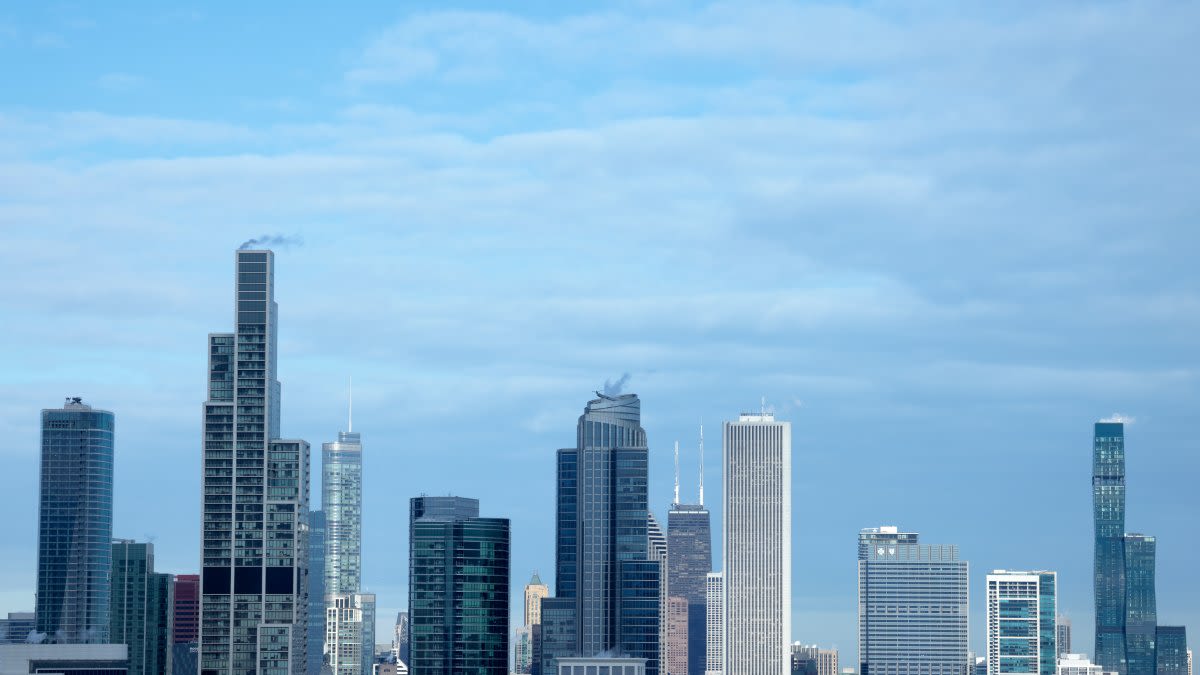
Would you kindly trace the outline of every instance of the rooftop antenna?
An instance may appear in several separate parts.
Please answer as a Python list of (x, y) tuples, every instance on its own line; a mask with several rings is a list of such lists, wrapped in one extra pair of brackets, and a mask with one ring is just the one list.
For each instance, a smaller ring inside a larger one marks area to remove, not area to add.
[(765, 416), (765, 396), (761, 396), (761, 415)]
[(677, 440), (674, 445), (675, 480), (674, 483), (674, 505), (678, 505), (680, 503), (679, 490), (679, 443)]
[(703, 507), (704, 501), (704, 447), (703, 424), (701, 419), (700, 426), (699, 451), (700, 459), (700, 471), (699, 494), (699, 505)]
[(349, 389), (348, 396), (349, 400), (348, 413), (348, 424), (347, 433), (351, 433), (352, 431), (352, 376), (349, 376)]

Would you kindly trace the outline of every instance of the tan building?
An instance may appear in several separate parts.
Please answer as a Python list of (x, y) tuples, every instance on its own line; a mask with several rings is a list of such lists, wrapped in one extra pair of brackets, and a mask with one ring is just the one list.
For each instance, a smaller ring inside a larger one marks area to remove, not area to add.
[(818, 675), (839, 675), (839, 655), (837, 649), (819, 649), (817, 653), (817, 671)]
[(527, 628), (541, 623), (541, 600), (549, 595), (549, 589), (541, 580), (539, 574), (535, 571), (529, 583), (525, 588), (524, 599), (524, 623)]
[(688, 603), (686, 599), (678, 596), (668, 597), (667, 610), (668, 639), (666, 651), (666, 675), (687, 675), (688, 671)]

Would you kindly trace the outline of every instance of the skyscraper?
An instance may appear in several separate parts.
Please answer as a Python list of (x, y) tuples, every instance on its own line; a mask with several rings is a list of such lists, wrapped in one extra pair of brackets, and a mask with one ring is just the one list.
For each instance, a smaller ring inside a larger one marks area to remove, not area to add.
[(790, 672), (791, 603), (791, 423), (776, 421), (773, 415), (765, 412), (761, 414), (742, 414), (737, 422), (725, 422), (723, 432), (723, 564), (725, 640), (723, 651), (725, 675), (780, 675)]
[(671, 596), (687, 599), (688, 613), (686, 625), (688, 650), (687, 675), (703, 675), (705, 667), (706, 611), (706, 575), (712, 571), (712, 541), (709, 512), (703, 506), (703, 430), (701, 429), (699, 452), (700, 456), (699, 492), (696, 504), (682, 504), (679, 499), (678, 444), (676, 450), (675, 500), (668, 514), (668, 546), (669, 550), (667, 584)]
[(128, 645), (129, 675), (166, 675), (170, 673), (172, 601), (171, 594), (173, 582), (171, 574), (154, 573), (154, 560), (153, 545), (149, 543), (137, 543), (130, 540), (114, 540), (111, 545), (112, 557), (112, 579), (110, 611), (110, 638), (113, 643)]
[(722, 675), (724, 667), (723, 649), (724, 645), (724, 621), (723, 602), (724, 594), (722, 573), (716, 572), (706, 575), (706, 646), (705, 675)]
[(200, 632), (200, 675), (289, 675), (305, 669), (308, 510), (309, 506), (309, 446), (305, 441), (279, 439), (280, 389), (276, 374), (277, 348), (277, 306), (274, 300), (274, 260), (272, 251), (239, 249), (235, 254), (235, 332), (209, 334), (208, 399), (203, 406), (201, 627)]
[(409, 616), (408, 612), (398, 612), (394, 628), (393, 647), (398, 661), (407, 665), (410, 660), (410, 654), (409, 650), (410, 642), (410, 631)]
[(375, 595), (367, 593), (326, 594), (325, 614), (325, 659), (330, 670), (337, 675), (357, 675), (371, 672), (374, 658)]
[(200, 588), (199, 575), (187, 575), (174, 575), (172, 598), (173, 603), (172, 636), (172, 644), (197, 642), (199, 633), (199, 592)]
[(1057, 650), (1059, 658), (1066, 653), (1071, 653), (1072, 631), (1072, 627), (1071, 620), (1063, 615), (1056, 618), (1057, 641)]
[(987, 576), (987, 651), (988, 675), (1011, 675), (1033, 673), (1040, 675), (1056, 675), (1058, 656), (1056, 622), (1057, 577), (1055, 572), (1024, 572), (997, 570)]
[(479, 517), (478, 500), (450, 497), (416, 497), (411, 500), (410, 527), (409, 606), (411, 626), (411, 672), (423, 675), (455, 675), (461, 673), (480, 675), (507, 675), (508, 663), (510, 556), (510, 527), (508, 519)]
[(325, 549), (325, 514), (323, 510), (310, 510), (309, 515), (308, 557), (307, 594), (306, 654), (306, 675), (321, 675), (324, 662), (325, 624), (325, 576), (324, 571)]
[[(648, 537), (648, 558), (658, 563), (659, 577), (659, 618), (660, 671), (666, 658), (666, 651), (669, 647), (670, 639), (668, 622), (669, 600), (669, 585), (667, 578), (669, 557), (668, 552), (668, 540), (666, 535), (652, 511), (648, 511), (647, 531)], [(682, 619), (683, 625), (676, 627), (686, 631), (686, 614)]]
[(513, 636), (513, 667), (511, 672), (527, 674), (532, 672), (533, 656), (532, 631), (528, 624), (514, 629)]
[(46, 634), (46, 641), (61, 643), (105, 643), (109, 642), (111, 552), (113, 501), (114, 419), (112, 412), (94, 409), (77, 397), (67, 399), (63, 408), (41, 410), (41, 446), (36, 621), (37, 632)]
[(1125, 553), (1123, 536), (1125, 531), (1125, 468), (1124, 425), (1120, 422), (1097, 422), (1094, 428), (1093, 459), (1093, 501), (1095, 542), (1094, 555), (1095, 647), (1096, 663), (1105, 669), (1126, 675), (1125, 611)]
[(859, 536), (858, 586), (860, 675), (904, 675), (915, 672), (927, 675), (961, 675), (968, 658), (968, 564), (959, 559), (956, 545), (919, 545), (916, 533), (901, 533), (894, 526), (862, 530)]
[[(540, 674), (541, 654), (541, 608), (542, 600), (549, 596), (549, 589), (542, 581), (536, 570), (524, 590), (524, 627), (529, 643), (528, 658), (520, 660), (520, 666), (528, 669), (523, 671), (518, 668), (516, 672)], [(518, 635), (518, 647), (522, 637)]]
[[(565, 606), (555, 602), (555, 626), (544, 625), (542, 641), (546, 655), (587, 656), (613, 651), (635, 658), (646, 658), (647, 675), (658, 675), (660, 664), (660, 589), (663, 582), (659, 562), (649, 557), (647, 485), (648, 451), (645, 432), (640, 425), (640, 400), (633, 394), (614, 396), (597, 393), (598, 398), (589, 401), (578, 422), (576, 447), (557, 451), (556, 600), (573, 600), (574, 618), (566, 616)], [(544, 657), (543, 662), (553, 669), (553, 663)], [(568, 640), (573, 644), (559, 644), (558, 640)]]
[(1156, 640), (1156, 675), (1189, 675), (1190, 653), (1187, 648), (1186, 629), (1182, 626), (1158, 626)]
[(1155, 563), (1156, 541), (1154, 537), (1140, 534), (1125, 534), (1124, 539), (1125, 576), (1125, 631), (1127, 675), (1154, 675), (1156, 666), (1155, 643), (1157, 624), (1155, 579)]
[(325, 658), (334, 675), (371, 675), (374, 645), (374, 594), (361, 594), (362, 468), (361, 434), (352, 431), (352, 421), (348, 421), (347, 431), (339, 432), (337, 441), (323, 444), (322, 479), (322, 508), (325, 518), (324, 580), (325, 588)]
[(688, 667), (688, 655), (689, 651), (687, 626), (689, 604), (686, 598), (671, 595), (668, 600), (667, 622), (669, 635), (665, 655), (666, 671), (667, 675), (686, 675)]

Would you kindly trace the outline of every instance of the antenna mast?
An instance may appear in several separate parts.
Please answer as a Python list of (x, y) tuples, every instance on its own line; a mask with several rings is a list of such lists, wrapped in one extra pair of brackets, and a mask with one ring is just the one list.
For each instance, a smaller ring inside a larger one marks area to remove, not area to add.
[(348, 424), (347, 433), (352, 432), (352, 375), (349, 378), (349, 399), (348, 420)]
[(704, 448), (703, 425), (701, 420), (700, 427), (699, 452), (700, 458), (700, 471), (699, 494), (699, 505), (703, 507), (704, 501)]
[(675, 478), (674, 485), (674, 505), (679, 505), (679, 444), (677, 440), (674, 445)]

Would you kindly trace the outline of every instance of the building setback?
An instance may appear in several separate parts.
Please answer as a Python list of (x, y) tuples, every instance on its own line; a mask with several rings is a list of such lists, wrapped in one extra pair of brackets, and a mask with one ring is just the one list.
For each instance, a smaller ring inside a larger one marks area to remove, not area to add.
[(926, 675), (960, 675), (968, 659), (968, 564), (959, 559), (956, 545), (918, 545), (916, 533), (901, 533), (894, 527), (864, 529), (859, 536), (858, 586), (860, 675), (907, 675), (914, 672)]
[(167, 675), (171, 674), (172, 615), (172, 598), (173, 580), (171, 575), (154, 572), (153, 544), (137, 543), (130, 540), (114, 540), (112, 544), (112, 588), (110, 608), (110, 638), (113, 643), (128, 645), (128, 675)]
[(723, 543), (724, 623), (723, 668), (725, 675), (781, 675), (790, 671), (791, 599), (791, 423), (776, 421), (772, 414), (742, 414), (737, 422), (725, 422), (723, 430)]
[(239, 249), (235, 254), (235, 332), (208, 335), (208, 399), (203, 406), (200, 675), (286, 675), (299, 672), (306, 667), (306, 596), (308, 579), (309, 445), (305, 441), (279, 439), (280, 388), (277, 376), (277, 306), (274, 300), (274, 259), (272, 251)]
[(421, 675), (507, 675), (509, 646), (510, 523), (508, 519), (479, 517), (478, 500), (455, 497), (423, 497), (412, 498), (410, 505), (409, 609), (411, 626), (410, 670)]
[(1041, 675), (1056, 675), (1058, 657), (1056, 619), (1056, 573), (1043, 571), (1027, 572), (998, 570), (986, 576), (987, 648), (988, 675), (1015, 675), (1029, 673)]
[(41, 446), (37, 586), (35, 620), (37, 632), (45, 634), (47, 643), (108, 643), (110, 623), (114, 437), (114, 416), (112, 412), (94, 409), (75, 397), (68, 398), (62, 408), (41, 410)]

